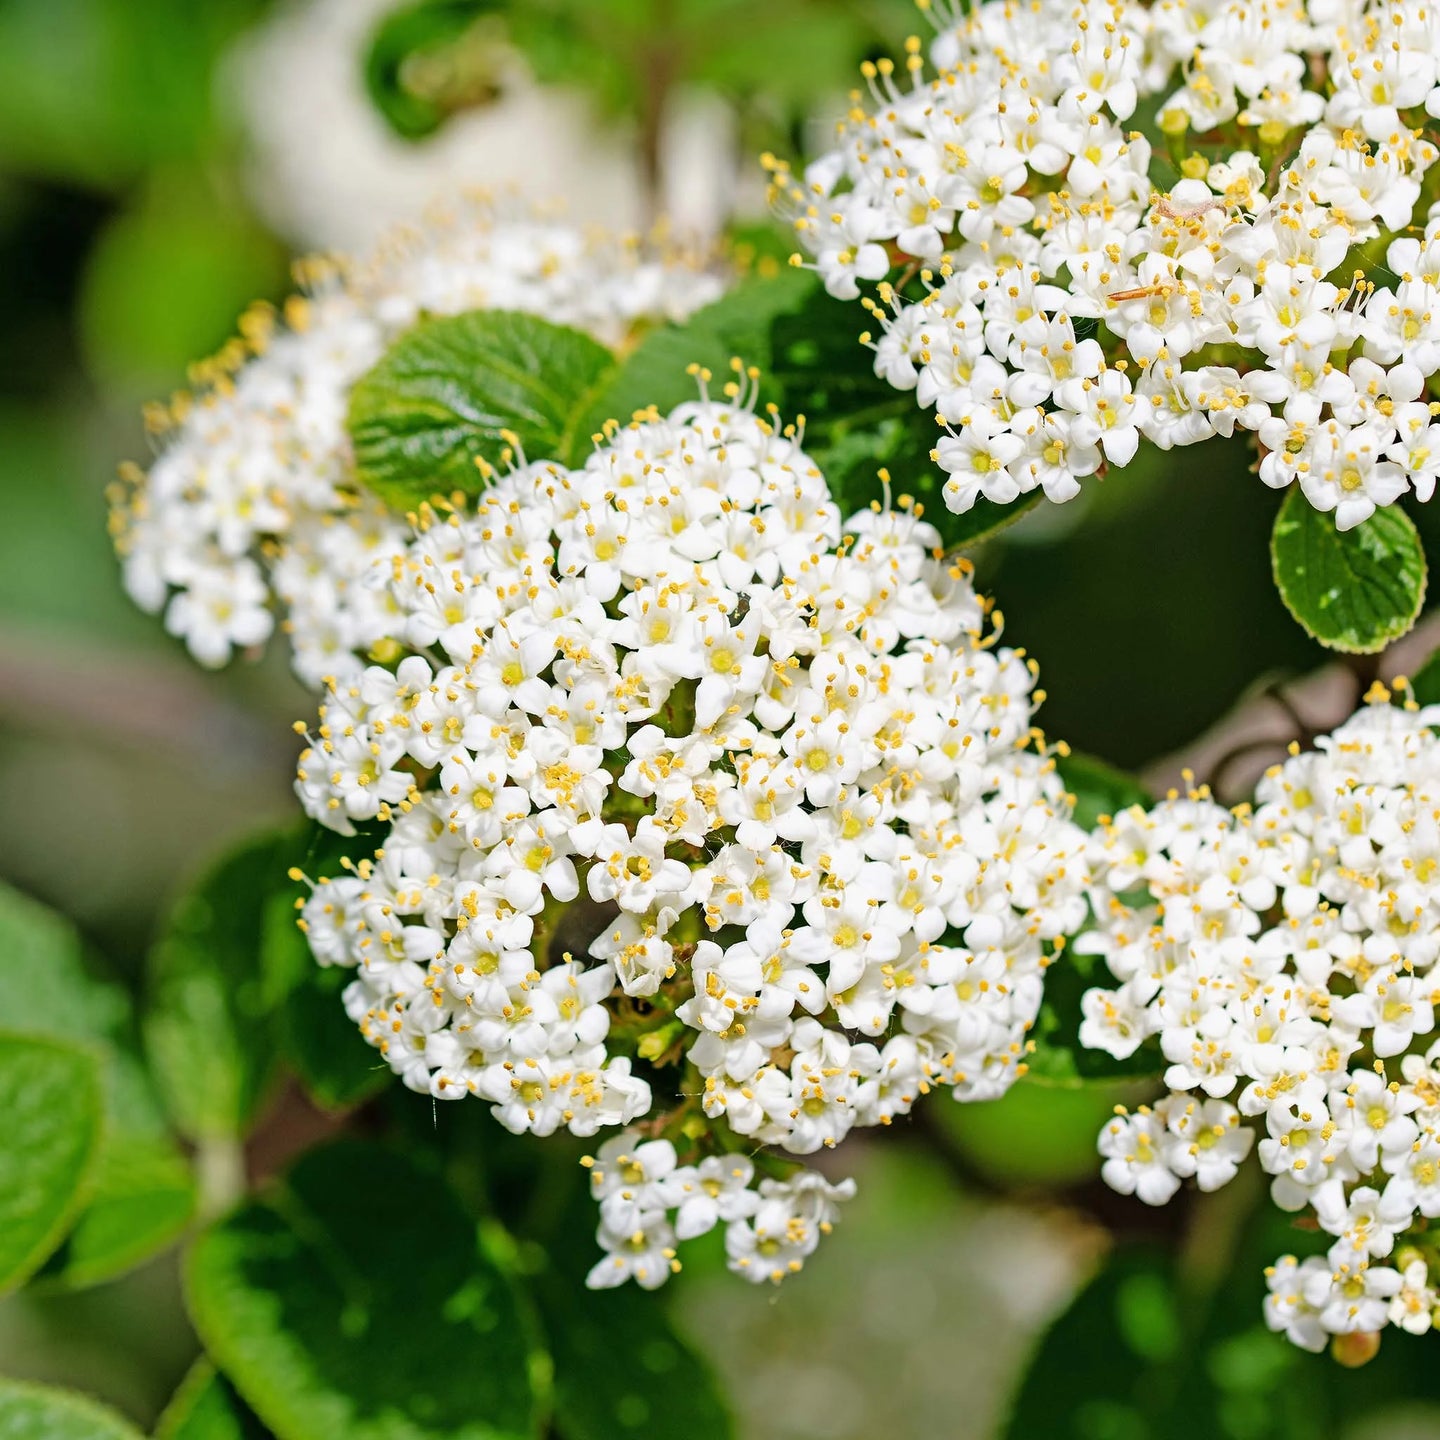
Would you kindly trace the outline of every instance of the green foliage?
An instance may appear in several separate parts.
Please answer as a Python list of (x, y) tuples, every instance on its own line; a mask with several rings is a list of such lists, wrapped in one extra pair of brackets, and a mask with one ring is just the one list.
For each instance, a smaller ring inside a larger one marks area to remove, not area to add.
[[(1377, 1358), (1359, 1370), (1345, 1370), (1327, 1356), (1308, 1353), (1268, 1330), (1263, 1321), (1264, 1267), (1282, 1254), (1316, 1248), (1316, 1237), (1294, 1229), (1243, 1176), (1219, 1194), (1194, 1197), (1194, 1242), (1179, 1253), (1127, 1246), (1114, 1253), (1051, 1328), (1032, 1359), (1005, 1430), (1006, 1440), (1194, 1440), (1302, 1440), (1353, 1433), (1348, 1427), (1367, 1416), (1375, 1435), (1388, 1433), (1385, 1409), (1440, 1399), (1440, 1380), (1427, 1360), (1429, 1337), (1412, 1337), (1395, 1328), (1387, 1330)], [(1252, 1200), (1259, 1206), (1255, 1216), (1243, 1213)]]
[(497, 464), (512, 432), (529, 460), (554, 459), (569, 463), (589, 444), (588, 432), (578, 428), (593, 396), (609, 378), (616, 362), (607, 350), (583, 333), (530, 316), (502, 311), (474, 311), (455, 316), (424, 319), (400, 338), (352, 391), (348, 422), (360, 481), (395, 509), (406, 510), (432, 497), (455, 490), (474, 495), (485, 485), (477, 460)]
[(1149, 806), (1155, 799), (1140, 781), (1101, 759), (1073, 751), (1057, 758), (1057, 770), (1068, 792), (1075, 796), (1074, 823), (1086, 829), (1093, 829), (1103, 816), (1112, 817), (1134, 804)]
[(151, 957), (149, 1002), (144, 1023), (146, 1046), (153, 1073), (175, 1125), (192, 1140), (227, 1139), (243, 1134), (255, 1118), (277, 1069), (278, 1053), (266, 1010), (262, 967), (263, 897), (274, 890), (288, 867), (288, 840), (268, 834), (229, 853), (179, 900)]
[(261, 962), (278, 1029), (277, 1041), (286, 1062), (314, 1100), (326, 1110), (345, 1110), (380, 1092), (393, 1078), (393, 1072), (373, 1048), (367, 1044), (343, 1008), (341, 993), (353, 977), (348, 969), (318, 965), (296, 923), (295, 899), (302, 887), (280, 875), (275, 892), (262, 901), (265, 919)]
[[(587, 1290), (579, 1276), (558, 1277), (552, 1273), (543, 1277), (535, 1289), (554, 1361), (554, 1424), (566, 1440), (623, 1440), (627, 1436), (675, 1435), (690, 1440), (728, 1440), (733, 1431), (716, 1383), (697, 1357), (673, 1332), (656, 1297), (629, 1285), (611, 1290)], [(623, 1337), (624, 1359), (617, 1363), (616, 1337)]]
[(1440, 704), (1440, 651), (1435, 651), (1410, 679), (1411, 694), (1417, 703), (1423, 706)]
[(496, 1440), (537, 1434), (539, 1405), (531, 1377), (532, 1354), (527, 1326), (511, 1283), (479, 1245), (475, 1228), (439, 1177), (393, 1151), (368, 1143), (345, 1141), (303, 1156), (285, 1181), (200, 1235), (190, 1251), (185, 1275), (192, 1319), (216, 1364), (280, 1440)]
[(0, 1378), (0, 1440), (142, 1440), (139, 1432), (115, 1412), (82, 1396), (48, 1387)]
[(364, 63), (366, 89), (373, 103), (393, 129), (405, 139), (420, 140), (434, 133), (451, 114), (498, 99), (503, 47), (485, 31), (484, 20), (504, 8), (499, 0), (422, 0), (386, 14), (372, 36)]
[(212, 1363), (202, 1358), (192, 1367), (157, 1423), (153, 1440), (269, 1440), (269, 1433), (238, 1396), (228, 1381), (216, 1371)]
[(1354, 653), (1374, 653), (1411, 629), (1420, 611), (1426, 588), (1426, 559), (1415, 526), (1397, 504), (1379, 510), (1362, 524), (1346, 532), (1336, 531), (1333, 516), (1315, 510), (1297, 486), (1290, 489), (1276, 517), (1271, 549), (1275, 582), (1290, 613), (1312, 637), (1331, 649)]
[(102, 1126), (101, 1061), (97, 1052), (43, 1037), (0, 1033), (0, 1115), (5, 1116), (5, 1144), (0, 1150), (0, 1291), (21, 1284), (57, 1246), (83, 1206), (99, 1158)]
[(189, 1169), (168, 1134), (134, 1045), (130, 998), (121, 986), (97, 974), (85, 954), (79, 937), (61, 917), (10, 889), (0, 886), (0, 1008), (11, 1031), (62, 1041), (82, 1037), (100, 1058), (104, 1117), (98, 1163), (88, 1181), (84, 1207), (64, 1243), (48, 1258), (43, 1274), (46, 1282), (81, 1287), (112, 1278), (163, 1248), (184, 1228), (194, 1207), (194, 1189)]
[(1100, 956), (1077, 954), (1070, 947), (1062, 951), (1046, 972), (1044, 996), (1036, 1022), (1030, 1034), (1029, 1077), (1036, 1083), (1069, 1087), (1095, 1082), (1158, 1078), (1164, 1066), (1156, 1048), (1143, 1043), (1132, 1055), (1122, 1060), (1100, 1050), (1082, 1047), (1077, 1034), (1083, 1019), (1081, 1004), (1084, 993), (1093, 987), (1113, 988), (1115, 982)]

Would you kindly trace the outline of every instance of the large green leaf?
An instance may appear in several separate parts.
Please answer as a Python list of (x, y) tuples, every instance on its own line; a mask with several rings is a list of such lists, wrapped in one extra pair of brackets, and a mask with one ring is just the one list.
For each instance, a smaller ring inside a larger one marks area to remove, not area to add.
[(0, 1440), (142, 1440), (141, 1433), (117, 1413), (81, 1395), (44, 1386), (0, 1378)]
[(4, 1143), (0, 1147), (0, 1292), (23, 1282), (55, 1249), (84, 1205), (99, 1157), (103, 1120), (100, 1055), (95, 1051), (44, 1037), (7, 1033), (0, 1036), (0, 1116), (4, 1116)]
[(194, 1364), (156, 1424), (154, 1440), (269, 1440), (270, 1434), (234, 1391), (232, 1387), (208, 1359), (202, 1358)]
[(151, 1066), (174, 1123), (191, 1139), (229, 1139), (245, 1133), (264, 1099), (279, 1057), (267, 1010), (262, 971), (262, 940), (266, 900), (283, 881), (294, 854), (289, 838), (270, 834), (243, 846), (220, 861), (177, 903), (151, 958), (149, 1003), (143, 1027)]
[[(552, 1273), (542, 1277), (535, 1288), (553, 1358), (555, 1428), (568, 1440), (621, 1440), (627, 1436), (675, 1436), (690, 1440), (727, 1440), (734, 1432), (720, 1389), (703, 1363), (671, 1328), (656, 1297), (628, 1286), (602, 1291), (587, 1290), (579, 1276), (561, 1278)], [(624, 1356), (617, 1356), (617, 1338), (623, 1337)]]
[(531, 1377), (532, 1353), (521, 1307), (504, 1274), (481, 1251), (474, 1226), (441, 1180), (398, 1153), (373, 1144), (345, 1141), (302, 1157), (285, 1182), (201, 1234), (190, 1251), (185, 1276), (191, 1315), (210, 1355), (246, 1402), (281, 1440), (505, 1440), (537, 1434), (538, 1408)]
[(609, 351), (585, 334), (532, 316), (506, 311), (473, 311), (458, 315), (423, 319), (396, 342), (351, 392), (348, 422), (359, 480), (394, 508), (407, 511), (427, 499), (454, 491), (475, 494), (485, 485), (478, 461), (499, 464), (512, 432), (528, 460), (555, 459), (568, 462), (590, 445), (584, 417), (616, 364)]
[[(135, 1051), (129, 995), (120, 986), (95, 972), (74, 929), (57, 914), (0, 885), (0, 1009), (10, 1030), (55, 1038), (78, 1035), (97, 1044), (104, 1061), (103, 1091), (106, 1114), (101, 1151), (85, 1210), (42, 1272), (46, 1282), (78, 1287), (111, 1279), (167, 1245), (183, 1229), (194, 1207), (194, 1188), (188, 1166), (168, 1135), (152, 1090)], [(53, 1003), (56, 994), (66, 997), (63, 1010)]]
[(1353, 653), (1374, 653), (1411, 629), (1418, 617), (1426, 590), (1426, 561), (1415, 526), (1397, 504), (1376, 511), (1366, 522), (1346, 532), (1337, 532), (1332, 515), (1314, 510), (1298, 486), (1290, 489), (1277, 515), (1272, 538), (1272, 564), (1276, 586), (1293, 616), (1309, 634), (1328, 648)]

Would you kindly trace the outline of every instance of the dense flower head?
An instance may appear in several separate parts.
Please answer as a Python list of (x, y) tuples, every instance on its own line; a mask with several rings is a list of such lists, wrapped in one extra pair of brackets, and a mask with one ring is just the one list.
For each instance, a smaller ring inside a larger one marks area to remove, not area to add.
[(292, 297), (278, 314), (262, 307), (245, 318), (240, 339), (197, 372), (198, 390), (151, 414), (162, 443), (148, 474), (127, 466), (114, 496), (112, 522), (127, 592), (145, 610), (164, 613), (166, 625), (205, 666), (223, 665), (235, 650), (262, 645), (274, 629), (278, 609), (299, 677), (309, 686), (357, 667), (355, 656), (389, 635), (392, 622), (383, 596), (359, 583), (374, 558), (401, 553), (408, 533), (402, 520), (355, 483), (344, 421), (351, 387), (419, 316), (488, 308), (526, 312), (586, 331), (609, 345), (622, 345), (644, 324), (683, 317), (719, 296), (722, 279), (678, 244), (606, 236), (479, 201), (457, 212), (392, 236), (368, 261), (304, 261), (297, 271), (309, 294)]
[(948, 475), (945, 502), (956, 511), (1037, 491), (1063, 502), (1104, 465), (1128, 464), (1143, 437), (1163, 450), (1242, 430), (1258, 435), (1261, 480), (1277, 489), (1297, 480), (1309, 502), (1347, 530), (1408, 491), (1428, 501), (1440, 472), (1440, 431), (1431, 414), (1440, 362), (1440, 202), (1428, 116), (1440, 115), (1440, 18), (1423, 0), (992, 0), (947, 14), (931, 54), (941, 74), (926, 80), (919, 42), (912, 40), (903, 82), (890, 62), (866, 68), (874, 103), (856, 93), (835, 147), (796, 176), (772, 158), (775, 197), (832, 294), (850, 298), (875, 281), (875, 371), (934, 411), (947, 430), (933, 456)]
[(1305, 1348), (1321, 1349), (1330, 1336), (1398, 1324), (1413, 1331), (1429, 1328), (1437, 1302), (1433, 1273), (1414, 1242), (1440, 1211), (1440, 1045), (1434, 1039), (1440, 982), (1440, 759), (1440, 707), (1398, 708), (1379, 690), (1349, 722), (1265, 775), (1253, 806), (1226, 811), (1201, 790), (1121, 813), (1092, 842), (1097, 928), (1076, 940), (1076, 951), (1102, 956), (1115, 984), (1085, 993), (1081, 1042), (1123, 1059), (1147, 1043), (1159, 1043), (1168, 1095), (1134, 1113), (1118, 1112), (1099, 1137), (1106, 1182), (1151, 1204), (1165, 1203), (1187, 1178), (1206, 1191), (1225, 1185), (1254, 1148), (1281, 1209), (1308, 1212), (1334, 1242), (1327, 1256), (1282, 1260), (1271, 1270), (1267, 1320)]
[(888, 1123), (936, 1085), (963, 1099), (998, 1097), (1022, 1071), (1047, 963), (1084, 916), (1084, 835), (1033, 721), (1035, 669), (1022, 652), (1000, 646), (990, 610), (917, 512), (876, 507), (845, 522), (795, 428), (754, 413), (753, 374), (711, 399), (609, 428), (582, 469), (524, 462), (496, 479), (471, 509), (421, 512), (415, 536), (369, 576), (405, 657), (334, 682), (299, 767), (297, 789), (308, 813), (341, 832), (377, 820), (384, 840), (352, 873), (317, 883), (303, 916), (317, 960), (355, 968), (344, 1003), (406, 1085), (443, 1100), (479, 1095), (514, 1132), (625, 1128), (601, 1150), (592, 1170), (607, 1253), (591, 1282), (658, 1284), (668, 1275), (676, 1241), (724, 1221), (731, 1268), (759, 1280), (798, 1269), (849, 1190), (774, 1173), (771, 1150), (806, 1156), (839, 1142), (854, 1127)]

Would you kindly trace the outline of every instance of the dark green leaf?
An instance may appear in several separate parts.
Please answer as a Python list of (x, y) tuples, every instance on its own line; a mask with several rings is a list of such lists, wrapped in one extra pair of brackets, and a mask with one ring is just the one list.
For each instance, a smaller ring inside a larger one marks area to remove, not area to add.
[(301, 887), (291, 882), (271, 896), (266, 909), (264, 956), (267, 986), (276, 998), (279, 1039), (284, 1058), (315, 1101), (328, 1110), (346, 1110), (380, 1091), (393, 1076), (389, 1066), (363, 1038), (344, 1010), (341, 994), (354, 977), (353, 971), (342, 967), (323, 967), (316, 962), (302, 932), (297, 928), (295, 902)]
[(0, 1440), (142, 1440), (140, 1433), (120, 1415), (85, 1396), (44, 1386), (0, 1378)]
[(1087, 830), (1095, 828), (1102, 816), (1112, 817), (1134, 804), (1150, 806), (1155, 799), (1138, 779), (1095, 757), (1071, 751), (1057, 758), (1057, 770), (1066, 788), (1075, 798), (1074, 822)]
[(1297, 485), (1290, 490), (1277, 515), (1272, 538), (1272, 563), (1275, 582), (1287, 607), (1306, 632), (1331, 649), (1354, 653), (1374, 653), (1410, 630), (1418, 616), (1426, 590), (1426, 561), (1415, 526), (1397, 504), (1379, 510), (1362, 524), (1346, 532), (1336, 531), (1333, 516), (1314, 510)]
[(6, 887), (0, 887), (0, 1010), (12, 1031), (62, 1038), (53, 996), (65, 995), (64, 1030), (98, 1043), (104, 1062), (103, 1089), (106, 1117), (100, 1157), (85, 1209), (62, 1246), (48, 1260), (42, 1275), (46, 1282), (78, 1287), (106, 1281), (160, 1250), (182, 1230), (193, 1209), (194, 1191), (188, 1167), (169, 1137), (149, 1083), (134, 1050), (130, 998), (119, 985), (97, 974), (85, 955), (79, 937), (61, 917)]
[(711, 372), (710, 392), (718, 396), (724, 383), (732, 378), (731, 361), (736, 358), (762, 371), (763, 394), (776, 400), (771, 331), (778, 317), (799, 308), (817, 287), (813, 275), (787, 266), (774, 275), (741, 280), (720, 299), (694, 313), (683, 325), (667, 324), (649, 331), (596, 395), (576, 432), (587, 438), (611, 419), (627, 424), (635, 413), (654, 407), (662, 414), (697, 397), (697, 384), (688, 367), (696, 365)]
[(480, 1440), (532, 1436), (538, 1428), (529, 1336), (509, 1280), (480, 1250), (474, 1227), (441, 1180), (397, 1153), (375, 1145), (346, 1141), (304, 1156), (285, 1182), (203, 1233), (190, 1250), (186, 1279), (191, 1315), (212, 1359), (280, 1440)]
[(1035, 1083), (1072, 1087), (1088, 1083), (1152, 1078), (1158, 1081), (1165, 1065), (1152, 1041), (1141, 1045), (1132, 1055), (1121, 1060), (1104, 1051), (1082, 1047), (1077, 1035), (1084, 1016), (1080, 1005), (1085, 992), (1093, 987), (1114, 988), (1115, 982), (1100, 956), (1077, 954), (1067, 947), (1046, 970), (1044, 998), (1029, 1039), (1032, 1048), (1028, 1060), (1028, 1077)]
[(664, 326), (648, 333), (601, 394), (583, 429), (595, 432), (607, 418), (625, 422), (651, 405), (663, 413), (696, 396), (696, 384), (686, 368), (695, 363), (711, 371), (710, 393), (718, 396), (722, 385), (733, 378), (732, 359), (761, 371), (761, 398), (778, 406), (784, 423), (804, 419), (804, 448), (824, 474), (838, 505), (847, 516), (887, 497), (878, 471), (889, 470), (893, 500), (905, 495), (922, 506), (924, 518), (938, 529), (947, 548), (971, 546), (1021, 517), (1043, 498), (1038, 490), (1005, 507), (983, 499), (964, 515), (951, 512), (942, 500), (946, 476), (930, 457), (941, 432), (932, 413), (920, 408), (913, 393), (900, 391), (874, 373), (872, 352), (861, 343), (854, 309), (827, 296), (812, 273), (787, 267), (777, 273), (746, 279), (681, 325)]
[(58, 1245), (84, 1205), (99, 1156), (102, 1129), (101, 1060), (98, 1052), (47, 1038), (7, 1033), (0, 1037), (0, 1116), (4, 1117), (4, 1141), (0, 1148), (0, 1292), (22, 1283)]
[(490, 33), (483, 20), (502, 8), (498, 0), (423, 0), (388, 13), (372, 36), (365, 62), (365, 84), (371, 100), (398, 135), (414, 141), (432, 134), (453, 113), (499, 100), (508, 58), (503, 34)]
[[(602, 1291), (587, 1290), (578, 1276), (561, 1278), (552, 1273), (541, 1278), (536, 1291), (553, 1359), (555, 1425), (566, 1440), (622, 1440), (626, 1437), (676, 1436), (691, 1440), (727, 1440), (734, 1432), (722, 1394), (708, 1369), (671, 1328), (656, 1297), (628, 1286)], [(624, 1358), (617, 1357), (617, 1337), (623, 1337)]]
[(217, 1372), (209, 1360), (202, 1358), (192, 1367), (157, 1423), (153, 1440), (269, 1440), (270, 1433), (244, 1404), (226, 1379)]
[(1416, 702), (1422, 706), (1440, 704), (1440, 650), (1431, 655), (1410, 679), (1411, 693)]
[(208, 872), (176, 906), (151, 958), (149, 1006), (145, 1018), (145, 1038), (153, 1072), (175, 1124), (191, 1139), (230, 1138), (243, 1134), (255, 1117), (277, 1066), (277, 1048), (267, 1015), (262, 972), (262, 938), (266, 899), (283, 883), (293, 856), (293, 840), (269, 835), (238, 848)]
[(567, 462), (590, 447), (583, 419), (616, 365), (609, 351), (585, 334), (532, 316), (502, 311), (474, 311), (455, 316), (424, 319), (398, 340), (351, 392), (348, 423), (360, 481), (395, 509), (407, 510), (432, 497), (456, 491), (476, 494), (484, 485), (478, 458), (497, 465), (507, 444), (501, 431), (514, 432), (528, 460), (555, 459)]

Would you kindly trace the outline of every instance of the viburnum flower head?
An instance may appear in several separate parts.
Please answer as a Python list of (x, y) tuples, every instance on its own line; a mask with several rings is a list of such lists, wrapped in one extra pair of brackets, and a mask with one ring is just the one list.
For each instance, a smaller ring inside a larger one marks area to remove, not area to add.
[(521, 462), (483, 492), (472, 509), (422, 512), (415, 537), (368, 577), (406, 656), (333, 685), (298, 771), (305, 810), (341, 833), (374, 820), (381, 846), (346, 875), (316, 883), (303, 917), (317, 961), (355, 969), (344, 1003), (366, 1037), (410, 1087), (443, 1100), (477, 1096), (513, 1131), (609, 1133), (591, 1167), (606, 1253), (591, 1283), (663, 1283), (679, 1242), (723, 1224), (731, 1268), (754, 1280), (777, 1279), (800, 1268), (850, 1192), (780, 1160), (834, 1146), (854, 1127), (889, 1123), (937, 1085), (966, 1100), (997, 1097), (1022, 1073), (1047, 963), (1084, 916), (1084, 836), (1033, 722), (1034, 665), (1002, 645), (963, 562), (943, 558), (936, 533), (912, 508), (872, 509), (845, 521), (795, 429), (755, 413), (748, 378), (722, 403), (707, 398), (606, 433), (583, 468)]
[(1337, 1334), (1428, 1328), (1436, 1301), (1428, 1262), (1408, 1240), (1440, 1215), (1440, 1043), (1435, 1037), (1440, 978), (1440, 707), (1396, 707), (1378, 686), (1365, 707), (1333, 733), (1266, 773), (1253, 805), (1226, 811), (1201, 790), (1116, 816), (1092, 840), (1094, 928), (1075, 941), (1076, 953), (1100, 956), (1113, 982), (1084, 995), (1081, 1043), (1125, 1058), (1145, 1043), (1157, 1051), (1169, 1094), (1132, 1114), (1120, 1110), (1099, 1136), (1105, 1180), (1151, 1205), (1164, 1203), (1191, 1177), (1203, 1191), (1224, 1185), (1254, 1149), (1283, 1211), (1306, 1211), (1334, 1241), (1326, 1257), (1280, 1259), (1270, 1272), (1266, 1320), (1302, 1347), (1319, 1350)]
[(280, 316), (262, 306), (245, 318), (241, 338), (197, 372), (199, 390), (151, 413), (161, 446), (148, 474), (127, 466), (113, 499), (112, 522), (127, 592), (145, 611), (157, 612), (203, 666), (223, 666), (237, 649), (252, 650), (267, 641), (278, 620), (290, 641), (294, 670), (307, 686), (319, 688), (326, 677), (358, 674), (357, 656), (390, 635), (393, 619), (383, 594), (360, 583), (373, 560), (402, 552), (408, 533), (403, 521), (355, 483), (345, 427), (349, 390), (421, 314), (450, 315), (477, 308), (517, 310), (586, 331), (607, 344), (621, 344), (647, 323), (681, 319), (719, 295), (722, 278), (687, 249), (659, 237), (646, 243), (604, 236), (507, 207), (478, 202), (393, 237), (365, 262), (305, 261), (296, 269), (309, 294), (287, 300)]
[[(1163, 450), (1242, 430), (1258, 435), (1261, 480), (1277, 489), (1297, 482), (1310, 502), (1347, 530), (1409, 491), (1428, 501), (1440, 470), (1440, 429), (1433, 416), (1440, 359), (1440, 215), (1432, 169), (1439, 150), (1424, 134), (1440, 111), (1434, 17), (1423, 0), (1164, 0), (991, 0), (976, 5), (936, 4), (935, 79), (927, 79), (919, 40), (909, 42), (904, 81), (889, 60), (865, 66), (871, 103), (857, 90), (833, 148), (796, 175), (772, 156), (773, 196), (832, 295), (862, 300), (877, 322), (875, 371), (934, 411), (951, 433), (934, 449), (953, 511), (1037, 491), (1064, 502), (1105, 465), (1127, 465), (1143, 438)], [(1155, 102), (1150, 133), (1137, 128), (1142, 99)]]

